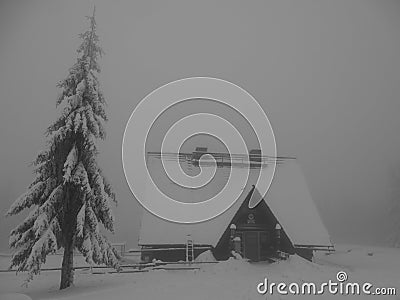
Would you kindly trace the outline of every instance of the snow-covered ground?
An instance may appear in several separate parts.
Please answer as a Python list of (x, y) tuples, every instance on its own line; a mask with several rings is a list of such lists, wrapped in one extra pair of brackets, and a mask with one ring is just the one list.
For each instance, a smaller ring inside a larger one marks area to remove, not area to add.
[[(84, 299), (102, 300), (135, 299), (143, 300), (170, 299), (178, 300), (183, 299), (216, 299), (220, 300), (263, 299), (400, 299), (400, 296), (368, 296), (331, 295), (326, 292), (322, 295), (313, 296), (307, 295), (279, 295), (275, 291), (273, 295), (268, 294), (262, 295), (257, 292), (257, 285), (267, 278), (268, 282), (285, 283), (297, 282), (299, 284), (311, 282), (318, 284), (331, 280), (336, 282), (336, 274), (340, 271), (345, 271), (349, 277), (346, 282), (371, 283), (374, 287), (396, 287), (398, 295), (400, 292), (400, 249), (344, 245), (336, 247), (337, 251), (331, 254), (318, 253), (314, 264), (294, 255), (289, 260), (271, 264), (265, 263), (251, 263), (241, 260), (231, 260), (214, 264), (199, 264), (200, 270), (151, 270), (147, 272), (139, 273), (90, 274), (88, 270), (76, 270), (75, 286), (62, 291), (58, 291), (59, 277), (59, 271), (52, 271), (42, 272), (27, 288), (19, 286), (23, 283), (24, 274), (6, 273), (0, 273), (0, 293), (23, 293), (28, 295), (33, 299), (69, 299), (73, 300)], [(50, 256), (45, 267), (57, 267), (60, 263), (61, 256)], [(6, 268), (10, 257), (0, 256), (0, 269)], [(75, 259), (77, 265), (85, 264), (81, 256)]]

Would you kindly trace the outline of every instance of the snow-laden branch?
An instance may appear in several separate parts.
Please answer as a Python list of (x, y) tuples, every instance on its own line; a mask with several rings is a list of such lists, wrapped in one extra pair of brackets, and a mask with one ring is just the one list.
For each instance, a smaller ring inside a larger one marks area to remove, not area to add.
[(68, 155), (66, 160), (64, 164), (64, 170), (63, 168), (64, 174), (63, 178), (64, 180), (64, 184), (70, 181), (72, 172), (75, 167), (76, 167), (78, 158), (78, 152), (77, 148), (75, 143)]
[(35, 202), (41, 195), (46, 186), (46, 183), (41, 181), (37, 183), (18, 198), (16, 200), (11, 206), (5, 215), (8, 216), (14, 215), (22, 211), (23, 209), (31, 207)]

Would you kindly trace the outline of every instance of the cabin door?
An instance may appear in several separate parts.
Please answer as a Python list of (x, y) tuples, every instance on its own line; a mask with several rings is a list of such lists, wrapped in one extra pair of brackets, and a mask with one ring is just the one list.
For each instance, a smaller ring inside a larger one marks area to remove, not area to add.
[(241, 242), (241, 247), (243, 256), (253, 261), (259, 261), (266, 260), (272, 253), (272, 246), (269, 231), (265, 230), (247, 230), (245, 231), (238, 231), (237, 234), (241, 239), (242, 243)]
[(253, 261), (259, 261), (259, 233), (256, 231), (247, 231), (249, 232), (244, 232), (244, 253), (245, 257)]

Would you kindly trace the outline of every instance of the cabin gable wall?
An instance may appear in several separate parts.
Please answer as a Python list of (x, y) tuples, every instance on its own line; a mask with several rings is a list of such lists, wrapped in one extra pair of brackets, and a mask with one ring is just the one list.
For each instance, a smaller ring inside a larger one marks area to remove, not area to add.
[[(231, 255), (232, 246), (231, 245), (231, 232), (230, 225), (235, 224), (236, 228), (234, 235), (239, 236), (243, 239), (245, 235), (249, 232), (256, 234), (263, 234), (267, 240), (263, 249), (264, 255), (271, 254), (276, 251), (275, 231), (275, 227), (277, 223), (277, 219), (264, 201), (260, 201), (258, 205), (251, 209), (248, 206), (249, 201), (253, 191), (252, 191), (245, 199), (229, 225), (225, 230), (217, 245), (213, 251), (214, 256), (219, 260), (227, 260)], [(291, 242), (283, 230), (281, 230), (280, 249), (288, 253), (293, 254), (294, 250)], [(259, 254), (258, 258), (261, 259), (263, 255)], [(265, 246), (269, 248), (266, 251)]]

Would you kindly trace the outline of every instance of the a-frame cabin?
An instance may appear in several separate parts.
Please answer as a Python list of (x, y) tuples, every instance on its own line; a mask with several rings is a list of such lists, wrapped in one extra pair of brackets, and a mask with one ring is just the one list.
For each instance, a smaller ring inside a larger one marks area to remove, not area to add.
[[(333, 251), (333, 245), (308, 190), (305, 180), (296, 159), (281, 159), (276, 165), (275, 174), (269, 189), (263, 200), (255, 185), (258, 174), (257, 168), (251, 169), (248, 182), (238, 200), (224, 213), (208, 221), (192, 224), (182, 224), (166, 221), (145, 210), (143, 212), (138, 246), (142, 247), (142, 259), (146, 261), (157, 259), (164, 261), (177, 261), (186, 259), (186, 250), (188, 235), (193, 242), (195, 257), (205, 250), (210, 249), (217, 260), (226, 260), (231, 254), (233, 237), (240, 237), (240, 251), (243, 256), (253, 261), (265, 260), (271, 257), (276, 257), (278, 251), (290, 254), (296, 253), (308, 259), (312, 258), (314, 251)], [(171, 182), (162, 170), (162, 163), (159, 155), (150, 154), (147, 159), (147, 164), (154, 182), (167, 194), (172, 195), (182, 201), (194, 202), (202, 201), (204, 197), (208, 197), (223, 187), (229, 174), (230, 166), (219, 165), (213, 181), (203, 191), (178, 188), (175, 183)], [(181, 166), (187, 174), (194, 174), (198, 173), (198, 167), (189, 160), (183, 160)], [(251, 209), (247, 206), (251, 197), (258, 197), (259, 201), (258, 205)], [(146, 197), (155, 197), (150, 191)]]

